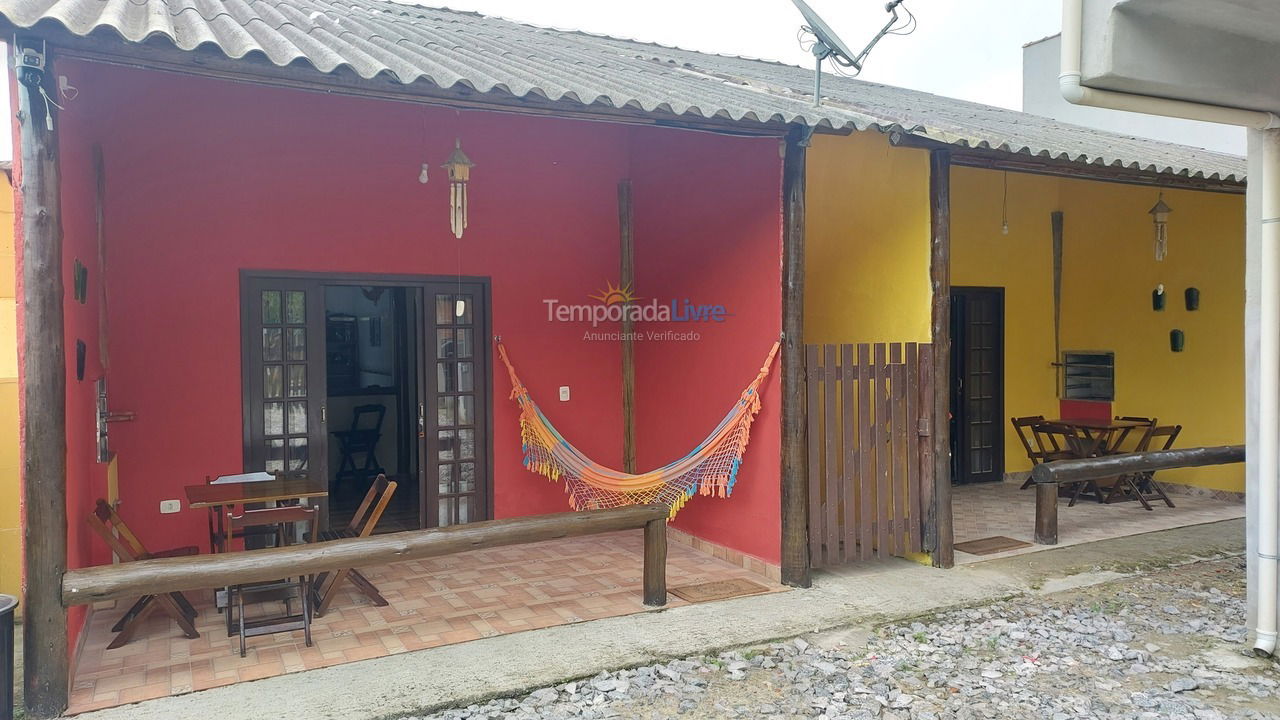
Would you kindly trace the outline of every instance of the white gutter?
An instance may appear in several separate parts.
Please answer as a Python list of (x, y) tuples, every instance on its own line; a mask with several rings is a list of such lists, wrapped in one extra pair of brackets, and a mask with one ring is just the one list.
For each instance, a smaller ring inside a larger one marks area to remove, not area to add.
[(1272, 113), (1088, 88), (1081, 85), (1083, 0), (1063, 0), (1063, 18), (1061, 39), (1060, 92), (1069, 103), (1239, 126), (1263, 130), (1262, 174), (1260, 195), (1262, 199), (1259, 379), (1259, 440), (1255, 459), (1259, 469), (1258, 495), (1258, 605), (1254, 649), (1257, 654), (1272, 656), (1277, 646), (1277, 597), (1280, 593), (1278, 558), (1280, 554), (1280, 382), (1280, 117)]

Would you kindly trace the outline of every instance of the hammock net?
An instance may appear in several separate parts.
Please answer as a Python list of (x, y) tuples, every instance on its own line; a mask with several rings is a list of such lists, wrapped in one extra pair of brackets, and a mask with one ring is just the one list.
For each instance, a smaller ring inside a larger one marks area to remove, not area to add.
[(694, 494), (728, 497), (732, 492), (740, 465), (748, 443), (751, 425), (761, 406), (759, 387), (767, 376), (779, 347), (775, 342), (757, 376), (710, 435), (686, 456), (666, 466), (641, 474), (629, 474), (595, 463), (562, 437), (538, 407), (518, 377), (504, 347), (499, 343), (499, 354), (509, 373), (512, 386), (511, 398), (518, 402), (525, 467), (554, 481), (563, 481), (570, 505), (575, 510), (604, 509), (636, 504), (660, 503), (668, 507), (672, 518)]

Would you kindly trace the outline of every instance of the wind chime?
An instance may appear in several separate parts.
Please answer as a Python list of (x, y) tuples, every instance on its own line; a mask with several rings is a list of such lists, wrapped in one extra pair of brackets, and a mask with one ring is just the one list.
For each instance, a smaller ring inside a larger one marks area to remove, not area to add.
[(468, 186), (470, 170), (474, 165), (461, 149), (460, 140), (456, 140), (454, 149), (446, 162), (442, 167), (447, 171), (450, 184), (450, 221), (451, 229), (455, 237), (460, 239), (467, 225), (468, 201)]
[(1156, 203), (1148, 212), (1152, 215), (1155, 232), (1155, 261), (1163, 261), (1167, 254), (1167, 246), (1168, 242), (1167, 227), (1168, 218), (1172, 210), (1163, 200), (1163, 195), (1161, 192)]
[[(456, 239), (461, 239), (468, 222), (468, 186), (470, 171), (474, 164), (461, 149), (460, 140), (455, 140), (455, 147), (445, 163), (441, 167), (447, 171), (450, 187), (450, 228)], [(455, 299), (455, 315), (462, 318), (466, 311), (466, 303), (461, 294), (461, 244), (458, 248), (458, 270), (457, 275), (458, 293)], [(429, 164), (422, 163), (418, 181), (424, 185), (429, 181)]]

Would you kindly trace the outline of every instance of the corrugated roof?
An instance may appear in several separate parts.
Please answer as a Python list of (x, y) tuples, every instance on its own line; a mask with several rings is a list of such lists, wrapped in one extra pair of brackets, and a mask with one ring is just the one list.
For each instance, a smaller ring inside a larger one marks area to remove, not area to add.
[(0, 16), (21, 29), (54, 22), (79, 36), (114, 33), (128, 42), (139, 43), (163, 37), (182, 50), (213, 48), (233, 59), (260, 56), (279, 66), (303, 62), (326, 74), (346, 67), (364, 79), (384, 77), (403, 84), (426, 82), (443, 89), (456, 87), (557, 101), (748, 123), (781, 122), (843, 129), (897, 131), (946, 143), (1098, 165), (1226, 181), (1243, 180), (1244, 158), (1070, 125), (1034, 115), (844, 77), (824, 76), (824, 105), (812, 106), (812, 70), (785, 64), (695, 52), (577, 32), (553, 30), (475, 14), (376, 0), (0, 0)]

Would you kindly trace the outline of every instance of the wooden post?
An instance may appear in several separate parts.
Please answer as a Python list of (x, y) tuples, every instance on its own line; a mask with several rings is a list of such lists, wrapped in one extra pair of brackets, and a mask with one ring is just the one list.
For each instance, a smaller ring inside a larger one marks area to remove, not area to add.
[[(66, 384), (64, 342), (62, 245), (57, 140), (50, 108), (39, 90), (44, 78), (41, 71), (19, 68), (18, 103), (20, 170), (19, 178), (22, 240), (21, 431), (23, 466), (25, 581), (24, 626), (24, 700), (28, 716), (41, 719), (59, 716), (68, 705), (69, 671), (67, 615), (61, 603), (61, 583), (67, 560), (66, 473)], [(17, 47), (45, 51), (44, 41), (16, 38)], [(45, 69), (53, 59), (46, 51)]]
[[(630, 316), (625, 313), (621, 325), (623, 440), (623, 470), (628, 473), (636, 473), (635, 405), (634, 401), (635, 387), (634, 342), (632, 336), (634, 324)], [(619, 286), (626, 292), (634, 292), (634, 253), (632, 196), (630, 179), (618, 183), (618, 197), (620, 240), (620, 273)]]
[(950, 367), (951, 349), (950, 326), (950, 203), (949, 198), (950, 176), (950, 154), (944, 150), (932, 150), (930, 156), (931, 253), (930, 272), (932, 290), (931, 323), (933, 350), (933, 381), (934, 385), (932, 438), (934, 462), (933, 496), (929, 514), (927, 532), (931, 542), (933, 565), (948, 568), (954, 565), (951, 494), (950, 445)]
[(806, 436), (803, 318), (806, 151), (812, 130), (794, 125), (785, 139), (782, 183), (783, 215), (782, 339), (781, 488), (781, 579), (787, 585), (802, 587), (810, 586), (810, 561), (808, 545), (808, 474)]
[(1062, 211), (1053, 211), (1051, 215), (1051, 222), (1053, 265), (1054, 338), (1054, 350), (1053, 365), (1055, 369), (1055, 379), (1054, 396), (1058, 394), (1062, 387), (1061, 374), (1061, 364), (1062, 360), (1060, 347), (1061, 329), (1063, 251), (1064, 215)]
[(1058, 483), (1037, 483), (1036, 488), (1036, 506), (1034, 540), (1036, 544), (1053, 545), (1058, 544)]
[(644, 604), (652, 606), (664, 606), (667, 601), (666, 576), (667, 541), (666, 528), (667, 518), (658, 518), (646, 523), (644, 529), (644, 547), (643, 572)]

